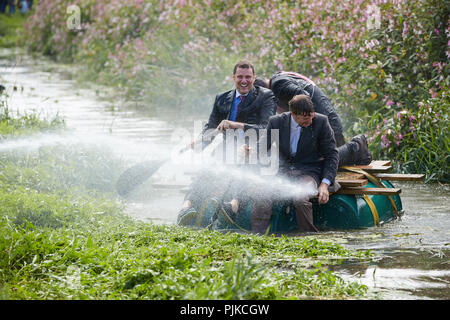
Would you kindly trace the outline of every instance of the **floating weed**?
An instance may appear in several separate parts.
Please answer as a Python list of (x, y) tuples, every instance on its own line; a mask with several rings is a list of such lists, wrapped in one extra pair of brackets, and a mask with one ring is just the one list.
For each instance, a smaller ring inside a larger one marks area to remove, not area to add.
[[(120, 217), (115, 221), (104, 222), (104, 229), (96, 232), (88, 224), (81, 224), (75, 229), (39, 227), (20, 228), (11, 221), (2, 223), (1, 232), (7, 235), (1, 244), (3, 252), (7, 252), (8, 256), (1, 256), (2, 270), (2, 280), (9, 285), (21, 285), (23, 290), (7, 290), (9, 296), (15, 298), (31, 298), (46, 299), (50, 297), (60, 297), (107, 299), (137, 298), (146, 299), (277, 299), (312, 296), (326, 297), (360, 296), (362, 291), (349, 291), (343, 281), (333, 280), (334, 274), (320, 275), (323, 271), (316, 268), (304, 268), (290, 263), (283, 273), (277, 272), (274, 262), (255, 255), (260, 249), (255, 251), (251, 244), (235, 247), (223, 245), (230, 240), (224, 235), (210, 231), (196, 231), (170, 226), (156, 226), (123, 218), (127, 222), (117, 221)], [(66, 275), (68, 267), (78, 268), (79, 280), (75, 279), (76, 287), (61, 287), (61, 281)], [(36, 289), (43, 287), (52, 294), (41, 295)], [(282, 261), (292, 259), (295, 254), (278, 256)], [(307, 285), (298, 286), (300, 279), (307, 279)], [(334, 285), (334, 292), (324, 286)], [(259, 238), (255, 236), (244, 236), (249, 239)], [(262, 247), (261, 239), (255, 239)], [(222, 246), (223, 250), (217, 250), (216, 246)], [(294, 274), (297, 281), (290, 280)], [(271, 253), (277, 257), (276, 249)], [(274, 247), (270, 240), (268, 247)], [(179, 241), (171, 242), (174, 237)]]
[[(193, 230), (172, 225), (155, 225), (135, 220), (125, 215), (123, 205), (112, 196), (109, 180), (105, 179), (100, 184), (90, 183), (116, 165), (114, 159), (108, 159), (108, 153), (95, 157), (96, 151), (88, 152), (92, 157), (77, 157), (77, 151), (58, 146), (53, 148), (43, 147), (35, 154), (0, 152), (1, 173), (0, 181), (0, 297), (6, 299), (282, 299), (311, 297), (318, 298), (332, 298), (363, 297), (364, 288), (355, 284), (348, 284), (332, 273), (316, 266), (317, 261), (326, 264), (339, 263), (339, 258), (367, 259), (361, 252), (348, 251), (336, 244), (323, 242), (313, 237), (260, 236), (232, 233), (225, 234), (208, 230)], [(99, 169), (97, 163), (109, 164)], [(93, 169), (98, 176), (90, 175)]]

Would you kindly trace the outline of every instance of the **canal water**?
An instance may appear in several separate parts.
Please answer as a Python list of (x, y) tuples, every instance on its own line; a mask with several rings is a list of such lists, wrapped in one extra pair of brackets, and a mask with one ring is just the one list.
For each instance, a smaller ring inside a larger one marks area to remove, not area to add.
[[(63, 135), (42, 135), (15, 141), (11, 147), (0, 142), (0, 150), (12, 147), (24, 149), (51, 144), (85, 143), (110, 147), (117, 156), (129, 163), (130, 167), (143, 161), (169, 158), (182, 134), (184, 139), (194, 136), (194, 121), (202, 117), (205, 121), (210, 111), (200, 114), (180, 117), (171, 113), (154, 114), (125, 106), (128, 102), (109, 99), (108, 89), (96, 85), (80, 86), (72, 77), (72, 67), (49, 62), (44, 59), (34, 60), (19, 51), (8, 49), (0, 49), (0, 83), (6, 87), (8, 107), (21, 112), (33, 111), (49, 118), (57, 114), (64, 118), (71, 134)], [(450, 185), (411, 183), (396, 183), (402, 189), (401, 198), (405, 213), (401, 219), (376, 227), (361, 230), (324, 232), (316, 236), (321, 240), (337, 242), (348, 248), (363, 250), (369, 249), (376, 254), (376, 258), (366, 263), (347, 261), (330, 269), (339, 273), (343, 278), (368, 285), (370, 296), (381, 299), (450, 299), (450, 224), (448, 202), (450, 198)], [(178, 210), (184, 198), (183, 188), (189, 181), (190, 175), (181, 164), (168, 161), (153, 177), (130, 195), (126, 200), (128, 214), (136, 218), (164, 224), (175, 223)], [(181, 134), (173, 135), (181, 129)]]

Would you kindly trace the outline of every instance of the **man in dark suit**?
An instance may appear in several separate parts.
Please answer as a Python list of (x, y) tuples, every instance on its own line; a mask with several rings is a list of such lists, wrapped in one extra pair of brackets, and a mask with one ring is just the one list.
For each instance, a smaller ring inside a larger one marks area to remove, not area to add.
[[(222, 133), (225, 130), (239, 130), (246, 131), (252, 129), (257, 132), (267, 126), (269, 118), (275, 114), (276, 105), (274, 95), (272, 91), (264, 87), (254, 86), (254, 82), (256, 77), (253, 65), (249, 62), (244, 60), (239, 62), (234, 66), (232, 78), (235, 86), (235, 89), (218, 94), (215, 99), (212, 111), (200, 137), (203, 147), (210, 143), (211, 135), (205, 134), (209, 130), (217, 130)], [(218, 188), (223, 187), (218, 181), (213, 179), (214, 172), (205, 172), (195, 180), (186, 196), (178, 217), (178, 224), (187, 224), (189, 220), (194, 218), (201, 203), (209, 192), (215, 182)], [(234, 214), (238, 209), (238, 201), (235, 192), (230, 197), (230, 207)], [(194, 140), (191, 145), (195, 144)]]
[(367, 141), (365, 135), (358, 135), (352, 138), (350, 142), (346, 143), (343, 133), (342, 121), (336, 111), (331, 102), (322, 90), (310, 79), (303, 75), (293, 72), (288, 72), (282, 71), (275, 74), (269, 79), (256, 78), (255, 84), (271, 89), (275, 95), (278, 107), (278, 111), (282, 112), (289, 110), (288, 103), (295, 95), (304, 94), (308, 95), (314, 104), (315, 112), (327, 116), (334, 133), (339, 154), (339, 165), (363, 165), (371, 163), (372, 157), (368, 149)]
[[(314, 112), (314, 105), (308, 95), (296, 95), (289, 102), (289, 111), (270, 118), (267, 128), (267, 135), (262, 136), (258, 144), (259, 153), (262, 148), (272, 149), (271, 135), (274, 129), (278, 130), (279, 138), (278, 146), (279, 158), (279, 174), (287, 177), (291, 180), (304, 184), (310, 184), (317, 189), (318, 203), (323, 204), (329, 201), (329, 186), (334, 185), (338, 166), (338, 153), (333, 131), (326, 116)], [(259, 197), (253, 197), (254, 201), (252, 211), (251, 225), (254, 232), (263, 233), (267, 230), (272, 212), (272, 206), (274, 198), (270, 191), (259, 193)], [(313, 223), (312, 203), (301, 195), (293, 197), (299, 231), (318, 231)]]
[(255, 76), (253, 65), (247, 61), (243, 60), (235, 65), (232, 78), (236, 88), (217, 95), (208, 121), (204, 128), (204, 132), (209, 129), (227, 130), (228, 129), (240, 129), (245, 131), (249, 129), (253, 129), (257, 130), (266, 128), (270, 116), (274, 115), (276, 106), (273, 92), (264, 87), (254, 86)]

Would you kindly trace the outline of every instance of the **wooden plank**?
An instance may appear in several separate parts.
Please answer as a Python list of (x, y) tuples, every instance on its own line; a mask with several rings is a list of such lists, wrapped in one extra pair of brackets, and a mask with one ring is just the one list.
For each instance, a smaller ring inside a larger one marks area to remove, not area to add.
[(391, 165), (391, 161), (389, 160), (374, 160), (368, 165), (376, 167), (381, 166), (389, 166)]
[(392, 169), (391, 162), (390, 160), (373, 160), (370, 164), (366, 165), (351, 165), (339, 167), (338, 170), (339, 172), (343, 172), (346, 169), (342, 167), (352, 167), (360, 169), (371, 172), (384, 172), (388, 171)]
[(366, 179), (337, 179), (336, 177), (336, 181), (343, 187), (358, 187), (366, 185), (368, 182), (368, 180)]
[[(392, 166), (379, 166), (363, 165), (354, 165), (350, 166), (347, 167), (350, 167), (360, 169), (361, 169), (368, 172), (383, 172), (390, 171), (392, 168)], [(342, 167), (339, 167), (339, 170), (348, 170)]]
[(364, 174), (347, 171), (341, 171), (337, 173), (336, 178), (337, 179), (350, 180), (354, 180), (365, 179), (365, 175)]
[(381, 179), (391, 181), (421, 181), (425, 178), (425, 174), (392, 174), (382, 173), (378, 173), (374, 175), (379, 179)]
[(401, 189), (399, 188), (359, 188), (348, 187), (340, 189), (336, 192), (336, 194), (357, 195), (367, 194), (370, 195), (397, 195), (401, 193)]
[(370, 172), (386, 172), (392, 170), (392, 166), (387, 166), (367, 167), (361, 166), (361, 169)]

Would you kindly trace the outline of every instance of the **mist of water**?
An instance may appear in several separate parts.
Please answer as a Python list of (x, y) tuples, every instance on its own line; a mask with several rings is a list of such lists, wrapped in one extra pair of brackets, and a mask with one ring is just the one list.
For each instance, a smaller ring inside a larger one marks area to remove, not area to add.
[[(210, 172), (212, 175), (207, 175), (203, 183), (210, 184), (213, 189), (213, 185), (220, 183), (232, 188), (233, 185), (244, 184), (248, 192), (258, 197), (270, 196), (279, 199), (288, 199), (295, 198), (308, 199), (317, 195), (317, 187), (310, 183), (301, 183), (293, 181), (285, 177), (278, 175), (276, 171), (269, 175), (261, 175), (257, 164), (240, 164), (244, 161), (238, 158), (243, 157), (238, 150), (232, 150), (232, 148), (226, 148), (225, 153), (229, 152), (233, 154), (237, 154), (236, 163), (231, 162), (229, 163), (223, 161), (224, 157), (222, 153), (217, 151), (222, 149), (223, 138), (218, 136), (201, 152), (190, 151), (183, 153), (172, 152), (172, 156), (168, 163), (158, 174), (167, 176), (172, 175), (177, 171), (180, 175), (176, 178), (178, 183), (182, 181), (181, 177), (190, 176), (194, 178), (201, 176), (203, 172)], [(229, 159), (233, 156), (229, 157), (225, 154), (225, 159)], [(218, 180), (210, 180), (212, 178)]]

